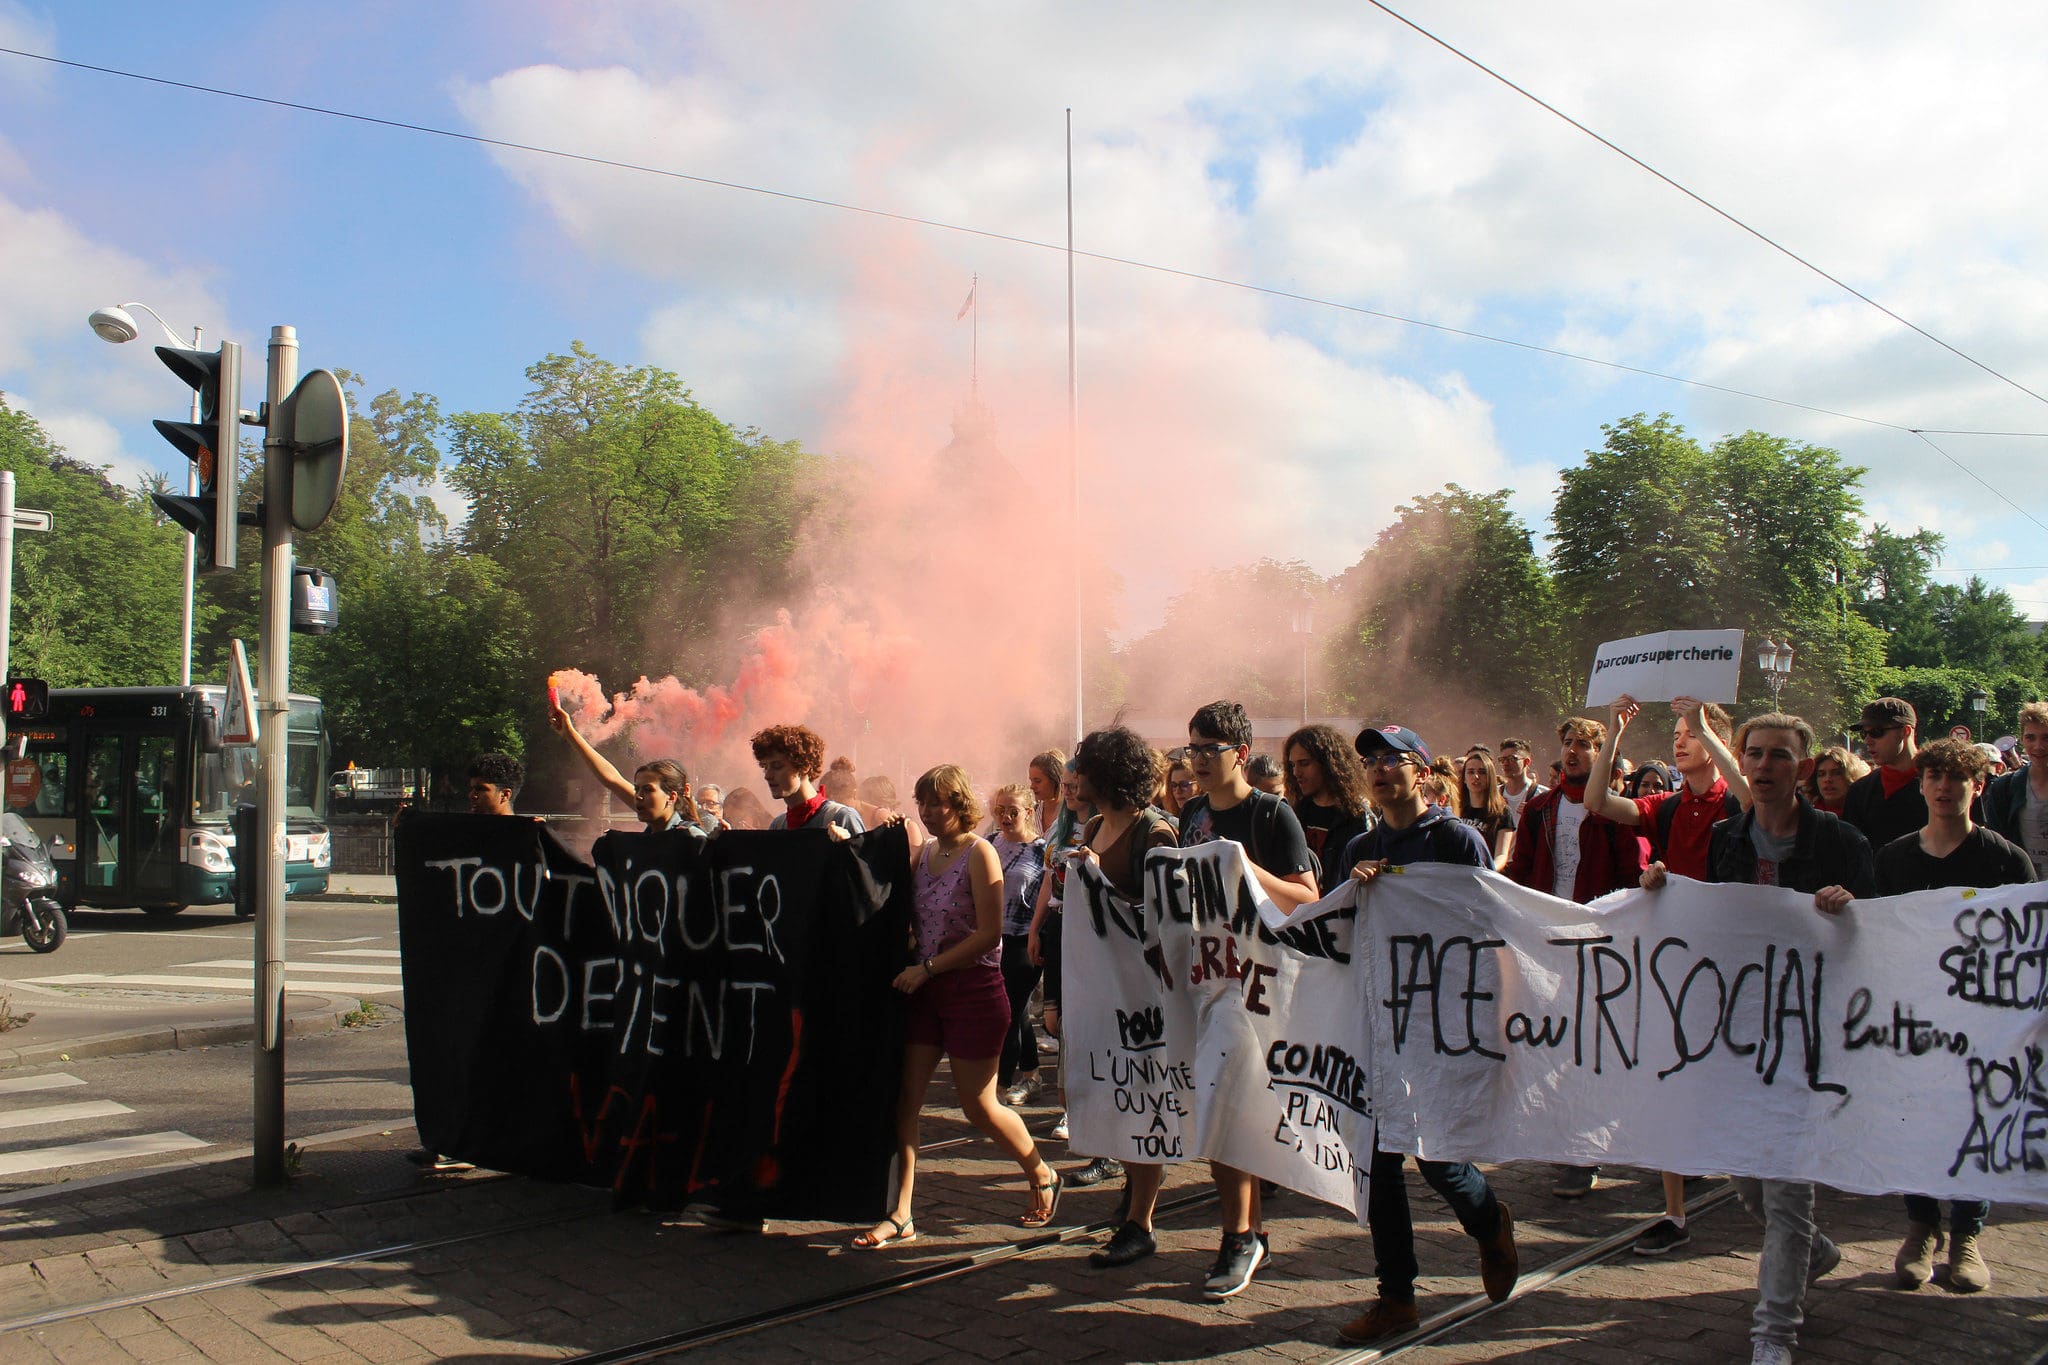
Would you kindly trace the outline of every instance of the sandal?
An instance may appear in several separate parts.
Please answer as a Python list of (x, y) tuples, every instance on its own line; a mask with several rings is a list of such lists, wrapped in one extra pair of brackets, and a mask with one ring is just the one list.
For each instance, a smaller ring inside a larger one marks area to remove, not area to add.
[(1038, 1209), (1034, 1199), (1034, 1207), (1019, 1218), (1020, 1226), (1031, 1229), (1047, 1227), (1054, 1219), (1065, 1182), (1060, 1173), (1047, 1166), (1052, 1176), (1049, 1182), (1031, 1184), (1032, 1192), (1050, 1191), (1049, 1201), (1043, 1210)]
[(919, 1238), (912, 1219), (899, 1220), (892, 1215), (886, 1215), (884, 1221), (895, 1229), (895, 1235), (878, 1237), (871, 1231), (858, 1234), (852, 1240), (850, 1245), (855, 1249), (872, 1250), (893, 1244), (914, 1242)]

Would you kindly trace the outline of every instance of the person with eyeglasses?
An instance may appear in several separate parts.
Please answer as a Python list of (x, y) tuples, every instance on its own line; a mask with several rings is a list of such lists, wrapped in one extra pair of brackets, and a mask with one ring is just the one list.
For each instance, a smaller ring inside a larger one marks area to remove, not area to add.
[[(1919, 832), (1927, 822), (1927, 807), (1920, 788), (1916, 757), (1917, 714), (1908, 700), (1884, 696), (1864, 706), (1858, 730), (1870, 755), (1873, 770), (1850, 787), (1844, 799), (1843, 818), (1859, 830), (1873, 848), (1881, 848), (1905, 835)], [(1977, 804), (1971, 814), (1981, 822), (1983, 808)]]
[(1177, 748), (1166, 752), (1169, 763), (1166, 786), (1166, 798), (1161, 810), (1174, 822), (1177, 831), (1181, 814), (1188, 802), (1194, 798), (1197, 790), (1192, 769), (1187, 760), (1185, 749)]
[(1534, 756), (1532, 747), (1526, 740), (1510, 737), (1502, 741), (1497, 759), (1503, 781), (1502, 793), (1510, 813), (1519, 822), (1521, 810), (1527, 800), (1548, 790), (1534, 775)]
[[(1235, 701), (1217, 701), (1201, 707), (1190, 720), (1187, 752), (1201, 793), (1183, 809), (1179, 842), (1185, 848), (1223, 839), (1240, 843), (1262, 892), (1284, 913), (1318, 898), (1315, 863), (1295, 812), (1284, 799), (1254, 789), (1245, 773), (1254, 732), (1244, 707)], [(1212, 1160), (1211, 1173), (1219, 1195), (1222, 1238), (1218, 1256), (1202, 1288), (1204, 1298), (1215, 1301), (1241, 1293), (1270, 1254), (1262, 1226), (1259, 1181), (1249, 1173)], [(1222, 960), (1242, 962), (1247, 955), (1226, 926), (1218, 926), (1225, 939)]]
[[(1362, 731), (1355, 741), (1381, 818), (1371, 830), (1354, 838), (1336, 860), (1346, 875), (1368, 886), (1387, 867), (1434, 862), (1490, 869), (1493, 855), (1478, 831), (1445, 807), (1428, 803), (1421, 790), (1432, 760), (1425, 744), (1413, 731), (1397, 724)], [(1378, 1150), (1376, 1129), (1367, 1188), (1367, 1222), (1378, 1278), (1378, 1297), (1363, 1313), (1339, 1327), (1339, 1337), (1348, 1344), (1365, 1345), (1413, 1328), (1419, 1322), (1415, 1285), (1419, 1272), (1406, 1179), (1406, 1155)], [(1479, 1247), (1482, 1287), (1495, 1303), (1509, 1298), (1520, 1271), (1511, 1209), (1497, 1198), (1485, 1176), (1469, 1163), (1416, 1158), (1424, 1181), (1444, 1200)]]

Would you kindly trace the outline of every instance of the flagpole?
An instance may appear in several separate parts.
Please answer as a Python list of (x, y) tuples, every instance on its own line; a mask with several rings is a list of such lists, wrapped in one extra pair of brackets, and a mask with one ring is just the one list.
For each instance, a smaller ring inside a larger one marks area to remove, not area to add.
[(978, 272), (973, 275), (970, 293), (970, 298), (973, 302), (971, 321), (971, 396), (978, 397), (978, 322), (979, 316), (978, 293)]
[[(1080, 535), (1081, 485), (1078, 457), (1078, 402), (1076, 356), (1073, 200), (1072, 113), (1070, 106), (1066, 111), (1067, 324), (1068, 446), (1070, 473), (1070, 535), (1075, 546), (1087, 543)], [(1071, 567), (1073, 595), (1074, 659), (1073, 732), (1076, 742), (1085, 734), (1081, 556), (1077, 553), (1066, 556)]]

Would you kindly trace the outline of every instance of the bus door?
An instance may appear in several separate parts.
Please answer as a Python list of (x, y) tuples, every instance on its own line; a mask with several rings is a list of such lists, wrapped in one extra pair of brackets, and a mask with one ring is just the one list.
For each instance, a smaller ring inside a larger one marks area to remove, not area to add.
[(76, 876), (81, 901), (116, 904), (175, 900), (180, 849), (177, 741), (174, 735), (102, 732), (87, 728), (83, 745), (83, 806), (78, 826)]

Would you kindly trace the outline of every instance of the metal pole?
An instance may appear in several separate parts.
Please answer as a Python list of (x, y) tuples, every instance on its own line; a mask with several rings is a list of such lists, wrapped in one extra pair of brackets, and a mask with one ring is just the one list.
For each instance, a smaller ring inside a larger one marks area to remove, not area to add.
[[(1073, 202), (1072, 110), (1066, 109), (1067, 326), (1068, 448), (1070, 471), (1070, 535), (1080, 539), (1081, 485), (1078, 457), (1078, 403), (1076, 354)], [(1084, 668), (1082, 583), (1079, 554), (1068, 555), (1072, 582), (1074, 681), (1074, 737), (1077, 742), (1085, 734), (1084, 701)]]
[[(179, 686), (191, 685), (196, 559), (196, 536), (188, 531), (184, 538), (182, 592), (182, 623)], [(236, 471), (238, 467), (236, 451), (216, 452), (216, 467), (226, 471)], [(199, 491), (198, 464), (187, 462), (188, 496), (196, 497)], [(191, 405), (191, 420), (195, 425), (201, 420), (202, 409), (200, 393), (195, 388)], [(193, 350), (202, 350), (203, 331), (197, 325), (193, 329)], [(220, 401), (231, 404), (239, 404), (239, 395), (222, 395)], [(234, 477), (231, 472), (225, 477)]]
[(1305, 728), (1309, 723), (1309, 688), (1310, 632), (1306, 628), (1302, 633), (1302, 683), (1301, 706), (1301, 723)]
[[(0, 681), (4, 681), (10, 670), (11, 652), (11, 609), (13, 552), (15, 533), (15, 476), (12, 470), (0, 470)], [(5, 716), (0, 716), (0, 742), (6, 739)]]
[(290, 597), (294, 543), (290, 518), (290, 454), (281, 416), (284, 401), (297, 380), (298, 346), (294, 327), (279, 325), (272, 328), (267, 363), (263, 485), (258, 769), (259, 881), (254, 942), (256, 1047), (254, 1051), (254, 1183), (259, 1187), (278, 1186), (285, 1182), (284, 1094), (285, 894)]

